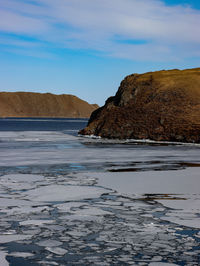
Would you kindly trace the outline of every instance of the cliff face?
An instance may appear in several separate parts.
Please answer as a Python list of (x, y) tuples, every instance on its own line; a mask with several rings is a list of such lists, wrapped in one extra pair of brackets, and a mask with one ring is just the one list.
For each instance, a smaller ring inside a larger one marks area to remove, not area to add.
[(48, 93), (43, 94), (39, 93), (23, 92), (0, 92), (0, 117), (59, 117), (80, 118), (78, 117), (86, 118), (90, 116), (91, 112), (98, 108), (98, 105), (93, 104), (91, 105), (75, 96), (71, 95), (56, 95)]
[(130, 139), (145, 139), (173, 141), (192, 142), (200, 142), (200, 68), (185, 70), (175, 70), (151, 72), (143, 74), (134, 74), (126, 77), (122, 82), (115, 96), (108, 98), (104, 106), (93, 112), (91, 116), (87, 127), (79, 132), (88, 135), (92, 134), (107, 138)]

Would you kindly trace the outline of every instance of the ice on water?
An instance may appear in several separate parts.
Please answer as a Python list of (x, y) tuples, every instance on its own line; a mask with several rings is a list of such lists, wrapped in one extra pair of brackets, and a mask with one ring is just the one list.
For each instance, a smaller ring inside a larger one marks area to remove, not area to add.
[(131, 173), (92, 173), (92, 176), (98, 178), (98, 184), (116, 190), (125, 195), (130, 195), (138, 197), (146, 194), (146, 198), (151, 196), (154, 200), (171, 209), (163, 218), (164, 219), (175, 223), (200, 229), (200, 196), (199, 192), (200, 182), (200, 177), (199, 168), (190, 169), (186, 169), (177, 171), (153, 171), (134, 173), (134, 175)]
[(46, 251), (47, 250), (57, 255), (61, 255), (61, 256), (65, 255), (68, 251), (62, 248), (56, 247), (51, 248), (53, 247), (46, 247)]
[(7, 260), (6, 259), (6, 252), (2, 251), (0, 251), (0, 265), (3, 266), (9, 266), (9, 264)]
[(0, 242), (1, 246), (0, 255), (0, 265), (9, 265), (10, 258), (32, 263), (40, 265), (151, 265), (196, 265), (200, 263), (199, 237), (200, 233), (200, 180), (198, 167), (188, 167), (188, 156), (192, 162), (198, 163), (199, 147), (159, 146), (100, 143), (73, 136), (60, 132), (0, 132), (0, 144), (1, 148), (0, 159)]
[(29, 239), (33, 236), (32, 235), (20, 234), (22, 235), (18, 234), (11, 234), (13, 235), (7, 234), (1, 234), (0, 237), (0, 243), (7, 243), (15, 241), (26, 240), (24, 239)]
[(54, 240), (43, 240), (45, 241), (41, 241), (37, 243), (37, 245), (47, 247), (56, 247), (62, 245), (62, 242)]
[(108, 192), (108, 190), (101, 188), (97, 188), (89, 186), (85, 186), (59, 185), (46, 185), (48, 186), (43, 186), (24, 193), (26, 195), (27, 193), (27, 198), (25, 195), (25, 198), (30, 199), (33, 201), (46, 202), (58, 202), (65, 201), (78, 200), (89, 199), (98, 197), (104, 193)]

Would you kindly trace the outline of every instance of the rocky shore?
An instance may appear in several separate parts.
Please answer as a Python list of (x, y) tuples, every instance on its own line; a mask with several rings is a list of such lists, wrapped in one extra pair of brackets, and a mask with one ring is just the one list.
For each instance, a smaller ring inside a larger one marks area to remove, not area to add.
[(164, 71), (150, 72), (143, 74), (133, 74), (128, 76), (122, 81), (118, 90), (115, 96), (108, 98), (104, 106), (94, 111), (91, 115), (87, 127), (78, 133), (85, 135), (93, 135), (100, 136), (104, 138), (125, 139), (149, 139), (158, 141), (162, 140), (167, 141), (191, 142), (200, 143), (200, 68), (195, 69), (179, 70), (177, 69)]

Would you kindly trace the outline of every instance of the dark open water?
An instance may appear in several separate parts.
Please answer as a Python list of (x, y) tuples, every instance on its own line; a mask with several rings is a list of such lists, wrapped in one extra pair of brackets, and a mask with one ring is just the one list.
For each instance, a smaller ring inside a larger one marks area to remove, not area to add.
[(73, 118), (68, 119), (62, 118), (7, 118), (1, 119), (0, 117), (0, 131), (57, 131), (74, 130), (78, 131), (81, 128), (86, 126), (88, 119), (82, 119), (84, 118), (79, 119)]
[(200, 265), (200, 250), (199, 246), (200, 234), (200, 145), (180, 145), (125, 142), (78, 137), (77, 132), (87, 124), (87, 119), (19, 119), (0, 119), (0, 265), (103, 265)]

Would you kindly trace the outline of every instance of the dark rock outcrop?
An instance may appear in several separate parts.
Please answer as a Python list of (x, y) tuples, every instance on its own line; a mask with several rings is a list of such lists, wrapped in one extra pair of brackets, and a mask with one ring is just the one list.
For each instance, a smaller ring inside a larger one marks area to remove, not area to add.
[(90, 113), (99, 107), (95, 104), (90, 104), (73, 95), (65, 95), (67, 94), (59, 95), (55, 95), (50, 93), (46, 93), (42, 94), (43, 93), (21, 92), (0, 92), (0, 117), (57, 117), (80, 118), (87, 118), (92, 114)]
[(104, 106), (94, 111), (91, 116), (86, 128), (80, 131), (80, 134), (87, 135), (97, 135), (105, 138), (130, 139), (144, 139), (173, 141), (190, 142), (200, 142), (200, 68), (195, 69), (181, 70), (174, 70), (151, 72), (143, 74), (133, 74), (127, 77), (122, 81), (118, 90), (115, 96), (108, 98)]

